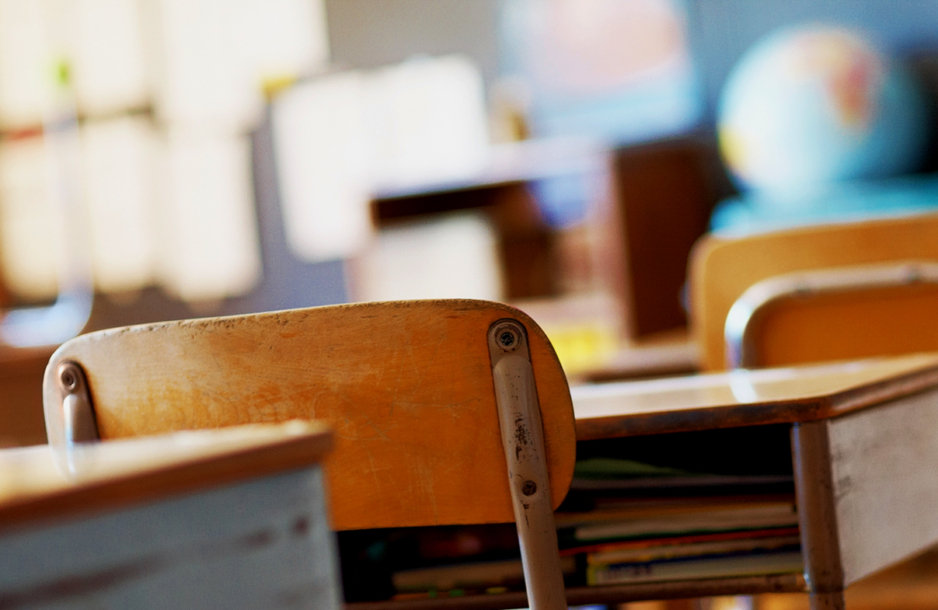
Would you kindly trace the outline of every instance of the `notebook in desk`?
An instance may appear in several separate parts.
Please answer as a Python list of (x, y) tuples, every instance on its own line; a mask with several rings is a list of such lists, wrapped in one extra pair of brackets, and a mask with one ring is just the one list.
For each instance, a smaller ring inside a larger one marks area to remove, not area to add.
[[(760, 462), (738, 467), (734, 456), (741, 439), (725, 434), (684, 434), (664, 451), (654, 436), (629, 441), (581, 441), (575, 477), (563, 509), (557, 516), (565, 555), (577, 557), (586, 586), (739, 577), (756, 574), (797, 574), (802, 570), (793, 485), (790, 463), (774, 464), (760, 455), (752, 455), (751, 460)], [(788, 440), (782, 435), (758, 432), (765, 448), (784, 450)]]
[(326, 516), (319, 463), (331, 445), (330, 435), (318, 424), (294, 422), (278, 425), (259, 425), (76, 446), (70, 449), (41, 446), (0, 451), (0, 607), (11, 608), (91, 604), (105, 608), (259, 608), (292, 603), (314, 608), (338, 608), (337, 574), (332, 559), (332, 538)]
[[(676, 579), (735, 578), (753, 574), (782, 574), (797, 580), (801, 567), (790, 458), (780, 475), (777, 468), (767, 476), (694, 475), (681, 469), (646, 466), (641, 477), (602, 479), (579, 479), (583, 472), (576, 473), (572, 490), (556, 515), (566, 583), (570, 591), (587, 589), (589, 585), (619, 583), (659, 583)], [(496, 596), (521, 590), (521, 567), (511, 526), (476, 526), (469, 528), (403, 530), (343, 533), (346, 574), (356, 576), (369, 571), (379, 582), (382, 564), (388, 571), (385, 597), (414, 601), (459, 597), (464, 603), (469, 595)], [(615, 453), (584, 443), (579, 446), (587, 464), (596, 460), (588, 455)], [(367, 583), (359, 582), (347, 594), (351, 601), (360, 601)], [(640, 450), (628, 457), (656, 457)], [(581, 482), (602, 484), (582, 488)], [(673, 478), (680, 480), (675, 486), (667, 483)], [(656, 477), (648, 477), (648, 471), (658, 471)], [(781, 436), (783, 450), (788, 438)]]

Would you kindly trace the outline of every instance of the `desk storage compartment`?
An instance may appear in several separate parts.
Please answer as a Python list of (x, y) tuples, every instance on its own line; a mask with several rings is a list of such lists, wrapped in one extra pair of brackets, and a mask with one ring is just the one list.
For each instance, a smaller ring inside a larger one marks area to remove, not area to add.
[[(570, 492), (556, 515), (569, 603), (608, 603), (659, 596), (700, 595), (730, 578), (755, 592), (799, 588), (802, 569), (788, 425), (759, 426), (578, 442), (576, 474)], [(491, 608), (523, 604), (523, 583), (514, 523), (485, 525), (344, 532), (339, 534), (346, 601), (362, 610), (381, 600), (396, 600), (394, 606), (424, 607), (431, 605)]]

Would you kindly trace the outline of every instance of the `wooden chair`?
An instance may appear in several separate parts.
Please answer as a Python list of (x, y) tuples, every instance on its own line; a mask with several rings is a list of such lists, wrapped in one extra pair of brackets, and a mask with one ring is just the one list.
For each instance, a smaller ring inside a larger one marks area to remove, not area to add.
[(93, 333), (69, 341), (53, 354), (44, 379), (44, 404), (48, 435), (52, 445), (160, 434), (174, 431), (303, 418), (324, 421), (335, 431), (336, 448), (325, 464), (335, 530), (516, 521), (531, 608), (552, 609), (566, 608), (553, 514), (569, 488), (574, 464), (575, 440), (573, 411), (566, 379), (547, 337), (529, 317), (511, 307), (478, 301), (426, 301), (405, 303), (363, 304), (148, 325)]
[(910, 262), (882, 265), (864, 265), (806, 271), (772, 277), (757, 283), (744, 292), (731, 308), (725, 323), (725, 337), (728, 368), (774, 367), (795, 364), (897, 355), (938, 350), (938, 263)]
[[(938, 213), (915, 216), (795, 228), (741, 237), (707, 236), (696, 245), (690, 261), (691, 328), (700, 348), (702, 369), (713, 371), (726, 369), (725, 333), (728, 314), (736, 301), (751, 287), (768, 278), (813, 270), (873, 265), (938, 262)], [(900, 353), (889, 346), (835, 357), (858, 357), (862, 355)], [(903, 283), (914, 288), (906, 294), (929, 292), (928, 286), (912, 281)], [(832, 290), (823, 290), (823, 299), (831, 303)], [(873, 339), (869, 329), (856, 337)], [(814, 282), (841, 282), (836, 279), (822, 280), (815, 278)], [(863, 288), (871, 298), (874, 288)], [(913, 345), (907, 352), (922, 348)], [(765, 362), (782, 362), (774, 359)]]

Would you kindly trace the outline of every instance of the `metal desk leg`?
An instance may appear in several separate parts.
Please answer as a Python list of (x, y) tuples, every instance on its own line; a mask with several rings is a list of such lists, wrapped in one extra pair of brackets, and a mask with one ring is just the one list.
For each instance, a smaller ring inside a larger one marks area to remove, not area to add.
[(805, 566), (805, 577), (810, 589), (810, 602), (812, 610), (844, 610), (844, 575), (842, 567), (833, 489), (827, 420), (793, 425), (791, 436), (794, 471), (800, 526), (801, 543)]

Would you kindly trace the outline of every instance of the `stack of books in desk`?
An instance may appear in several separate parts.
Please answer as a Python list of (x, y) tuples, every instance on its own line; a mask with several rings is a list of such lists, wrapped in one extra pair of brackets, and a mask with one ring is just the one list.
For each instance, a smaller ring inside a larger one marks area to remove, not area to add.
[(785, 475), (736, 476), (696, 474), (625, 460), (594, 458), (579, 462), (569, 504), (579, 501), (592, 503), (588, 510), (558, 513), (557, 520), (562, 555), (578, 557), (583, 565), (586, 585), (597, 585), (794, 572), (801, 570), (797, 516), (792, 497), (782, 489), (792, 478)]
[[(788, 441), (787, 431), (766, 429), (744, 439), (722, 431), (676, 435), (682, 446), (656, 447), (654, 437), (580, 443), (574, 481), (566, 500), (555, 516), (567, 586), (589, 586), (801, 572), (802, 565), (790, 462), (761, 458), (780, 452), (759, 450)], [(524, 588), (514, 525), (476, 526), (465, 528), (425, 528), (379, 533), (354, 545), (343, 544), (343, 559), (356, 552), (360, 558), (370, 556), (386, 570), (383, 596), (401, 599), (493, 593)]]

